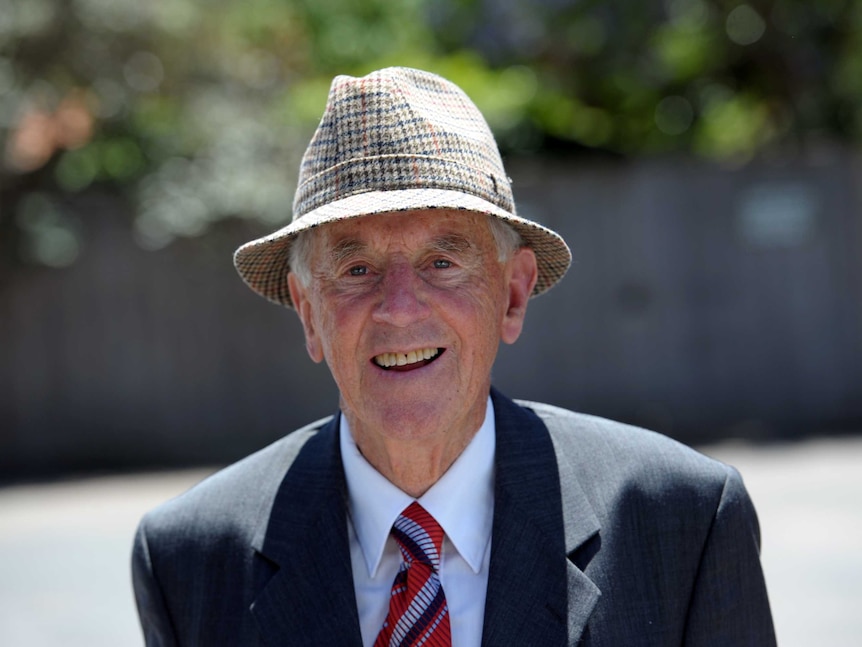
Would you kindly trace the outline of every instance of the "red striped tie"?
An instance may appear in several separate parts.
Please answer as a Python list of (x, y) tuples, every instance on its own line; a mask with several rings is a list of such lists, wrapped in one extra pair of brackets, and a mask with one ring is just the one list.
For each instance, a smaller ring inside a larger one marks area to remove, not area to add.
[(400, 569), (393, 582), (388, 615), (373, 647), (451, 647), (450, 622), (447, 603), (439, 578), (440, 555), (444, 532), (431, 515), (415, 501), (396, 520), (391, 531), (399, 546), (403, 559)]

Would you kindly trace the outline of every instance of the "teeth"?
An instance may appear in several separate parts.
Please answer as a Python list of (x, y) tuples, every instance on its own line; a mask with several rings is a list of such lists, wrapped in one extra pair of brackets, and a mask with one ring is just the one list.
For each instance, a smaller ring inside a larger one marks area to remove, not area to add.
[(397, 366), (403, 366), (431, 359), (438, 354), (438, 349), (434, 348), (426, 348), (418, 350), (412, 350), (406, 353), (384, 353), (379, 355), (374, 358), (374, 362), (379, 366), (386, 368)]

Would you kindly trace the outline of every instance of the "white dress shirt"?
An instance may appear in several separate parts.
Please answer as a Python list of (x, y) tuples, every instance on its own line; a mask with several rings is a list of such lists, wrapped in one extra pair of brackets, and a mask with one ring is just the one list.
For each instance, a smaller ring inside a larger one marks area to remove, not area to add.
[[(445, 533), (441, 558), (440, 577), (449, 608), (452, 643), (453, 647), (479, 647), (481, 642), (489, 565), (494, 498), (493, 494), (495, 439), (493, 407), (489, 396), (484, 422), (470, 443), (449, 469), (418, 501), (438, 521)], [(400, 566), (401, 554), (390, 532), (395, 519), (414, 499), (396, 487), (372, 467), (360, 453), (352, 437), (346, 417), (340, 416), (340, 443), (349, 496), (349, 536), (353, 576), (363, 645), (371, 647), (388, 613), (391, 586)]]

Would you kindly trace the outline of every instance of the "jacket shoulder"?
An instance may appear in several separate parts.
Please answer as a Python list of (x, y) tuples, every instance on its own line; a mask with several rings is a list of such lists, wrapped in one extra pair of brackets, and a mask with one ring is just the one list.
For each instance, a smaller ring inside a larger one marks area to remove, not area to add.
[(564, 462), (586, 477), (583, 481), (605, 483), (615, 480), (629, 484), (637, 483), (643, 488), (689, 487), (693, 490), (711, 490), (717, 494), (728, 479), (738, 479), (738, 474), (735, 469), (660, 433), (591, 415), (575, 412), (550, 404), (518, 400), (517, 404), (534, 412), (547, 428), (560, 462)]
[(197, 535), (198, 539), (203, 536), (223, 536), (225, 532), (245, 534), (255, 530), (248, 522), (266, 515), (287, 472), (306, 443), (334, 421), (331, 415), (290, 433), (266, 447), (216, 472), (180, 495), (164, 503), (147, 513), (140, 524), (151, 535), (179, 532)]
[(320, 471), (312, 457), (321, 444), (331, 447), (336, 436), (337, 422), (328, 417), (291, 433), (267, 447), (212, 475), (183, 494), (161, 505), (144, 516), (137, 530), (132, 556), (132, 578), (140, 616), (148, 644), (171, 645), (258, 645), (257, 626), (248, 611), (258, 593), (272, 577), (276, 568), (263, 551), (271, 523), (293, 525), (296, 521), (292, 508), (281, 506), (281, 516), (275, 514), (285, 482), (293, 478), (302, 482), (309, 469)]

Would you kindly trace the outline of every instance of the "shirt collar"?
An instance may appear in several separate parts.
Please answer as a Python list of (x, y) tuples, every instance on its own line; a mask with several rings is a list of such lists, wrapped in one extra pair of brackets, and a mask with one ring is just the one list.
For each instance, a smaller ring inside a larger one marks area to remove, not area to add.
[[(494, 407), (489, 396), (484, 421), (474, 437), (449, 469), (418, 501), (436, 519), (457, 551), (475, 573), (480, 571), (487, 546), (490, 540), (493, 517), (493, 495), (495, 440)], [(392, 525), (399, 515), (414, 499), (399, 489), (374, 469), (362, 455), (352, 437), (347, 419), (342, 415), (340, 419), (340, 441), (342, 458), (348, 489), (350, 513), (357, 539), (365, 559), (370, 577), (374, 577), (379, 566)]]

